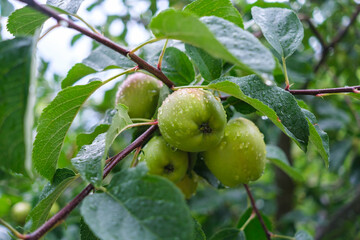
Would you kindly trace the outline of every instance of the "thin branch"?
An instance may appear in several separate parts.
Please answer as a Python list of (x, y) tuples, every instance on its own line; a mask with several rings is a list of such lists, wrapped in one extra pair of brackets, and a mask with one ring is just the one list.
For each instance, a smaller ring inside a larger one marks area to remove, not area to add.
[(129, 57), (133, 61), (138, 64), (139, 68), (143, 69), (151, 73), (155, 76), (170, 88), (174, 86), (173, 82), (168, 79), (161, 70), (157, 69), (158, 68), (152, 66), (148, 63), (133, 53), (123, 48), (119, 45), (107, 38), (99, 34), (94, 33), (88, 30), (61, 16), (55, 11), (43, 5), (39, 4), (33, 0), (19, 0), (19, 1), (27, 4), (31, 7), (57, 20), (60, 25), (68, 27), (76, 30), (83, 34), (104, 45), (110, 48), (123, 55)]
[(250, 216), (245, 223), (241, 226), (240, 230), (243, 231), (244, 231), (247, 226), (251, 221), (252, 219), (256, 217), (256, 215), (255, 211), (252, 211), (251, 215)]
[(55, 24), (55, 25), (46, 30), (43, 35), (38, 38), (38, 42), (39, 41), (42, 39), (49, 33), (56, 28), (60, 26), (59, 24)]
[(0, 218), (0, 224), (1, 224), (7, 228), (12, 234), (18, 238), (22, 238), (20, 239), (24, 238), (24, 235), (20, 233), (9, 224), (7, 222)]
[(360, 13), (360, 5), (357, 5), (356, 9), (352, 15), (350, 19), (350, 21), (348, 25), (344, 28), (340, 29), (336, 36), (333, 39), (329, 45), (330, 48), (335, 46), (337, 43), (341, 41), (344, 36), (345, 36), (349, 29), (355, 22), (357, 18)]
[[(337, 88), (317, 89), (305, 89), (295, 90), (285, 89), (285, 90), (294, 95), (308, 95), (321, 96), (322, 94), (345, 93), (355, 93), (359, 94), (360, 92), (360, 85), (356, 86), (342, 87)], [(223, 101), (227, 100), (230, 96), (222, 96), (221, 95), (220, 100)]]
[(346, 87), (335, 88), (319, 89), (311, 89), (293, 90), (286, 90), (289, 91), (291, 94), (296, 95), (317, 95), (333, 93), (359, 93), (360, 85), (356, 86)]
[(132, 53), (134, 53), (146, 45), (149, 44), (162, 40), (162, 38), (155, 38), (151, 39), (139, 45), (130, 51)]
[(92, 26), (81, 17), (79, 15), (75, 14), (69, 14), (72, 16), (76, 18), (82, 22), (90, 29), (96, 34), (100, 34), (98, 35), (102, 34), (100, 33)]
[(334, 233), (334, 230), (338, 229), (342, 226), (347, 223), (353, 223), (358, 217), (360, 213), (360, 190), (358, 187), (356, 196), (348, 203), (336, 211), (332, 216), (328, 216), (328, 220), (324, 225), (320, 225), (317, 229), (316, 231), (315, 238), (317, 240), (323, 239), (326, 237), (330, 237), (329, 239), (333, 239), (332, 237), (336, 237), (331, 235)]
[[(81, 192), (70, 202), (62, 209), (55, 215), (46, 222), (40, 227), (32, 233), (24, 236), (22, 239), (29, 240), (35, 240), (40, 238), (50, 230), (54, 226), (58, 223), (66, 218), (70, 212), (76, 208), (79, 204), (95, 187), (90, 184)], [(116, 165), (118, 163), (123, 159), (136, 148), (142, 145), (145, 140), (157, 129), (157, 124), (150, 127), (141, 135), (121, 152), (114, 157), (113, 157), (111, 162), (104, 168), (103, 178), (105, 178)]]
[(323, 49), (322, 54), (320, 60), (316, 66), (315, 65), (314, 72), (316, 73), (324, 62), (325, 62), (326, 58), (329, 53), (330, 49), (335, 47), (337, 43), (339, 43), (346, 34), (350, 28), (355, 22), (357, 18), (360, 13), (360, 5), (357, 5), (356, 9), (352, 15), (350, 19), (350, 20), (349, 24), (345, 27), (339, 30), (338, 32), (331, 42)]
[(259, 211), (256, 206), (254, 198), (247, 184), (244, 184), (244, 186), (246, 190), (248, 196), (249, 196), (251, 204), (253, 208), (253, 212), (254, 210), (260, 222), (262, 227), (264, 230), (267, 240), (270, 240), (272, 235), (272, 233), (268, 230), (262, 217)]
[(322, 36), (315, 26), (310, 18), (310, 17), (307, 16), (303, 14), (299, 14), (299, 19), (306, 22), (308, 25), (310, 29), (314, 34), (315, 36), (319, 41), (323, 49), (327, 48), (327, 44)]
[(168, 42), (168, 39), (166, 39), (166, 40), (163, 47), (158, 60), (157, 68), (160, 70), (161, 70), (162, 61), (165, 53)]
[(282, 57), (283, 69), (284, 70), (285, 82), (286, 85), (285, 90), (288, 90), (290, 87), (289, 79), (288, 77), (286, 63), (285, 57)]

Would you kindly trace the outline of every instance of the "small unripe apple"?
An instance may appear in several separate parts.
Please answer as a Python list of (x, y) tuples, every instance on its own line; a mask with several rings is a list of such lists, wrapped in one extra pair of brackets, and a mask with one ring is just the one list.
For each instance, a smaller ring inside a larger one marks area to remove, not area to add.
[(56, 201), (52, 206), (49, 213), (49, 217), (51, 217), (55, 215), (60, 209), (60, 207), (58, 203)]
[(220, 101), (211, 93), (202, 89), (192, 88), (184, 88), (176, 91), (167, 97), (159, 109), (158, 116), (159, 128), (162, 135), (166, 141), (176, 148), (189, 152), (199, 152), (208, 150), (216, 146), (222, 138), (226, 124), (226, 114)]
[(155, 136), (146, 144), (139, 156), (139, 161), (145, 161), (150, 172), (148, 173), (162, 176), (167, 178), (171, 181), (175, 183), (181, 180), (185, 176), (188, 166), (188, 154), (180, 150), (176, 150), (169, 146), (161, 136)]
[(11, 216), (14, 221), (18, 224), (23, 225), (25, 222), (26, 218), (28, 215), (31, 209), (31, 205), (27, 202), (18, 202), (12, 207), (11, 212)]
[(186, 199), (190, 199), (196, 191), (198, 183), (198, 177), (194, 171), (193, 170), (190, 174), (186, 174), (185, 176), (180, 182), (176, 183), (177, 187), (182, 191)]
[(262, 175), (265, 167), (266, 155), (266, 146), (263, 139), (263, 135), (254, 123), (244, 118), (238, 118), (232, 120), (227, 124), (224, 137), (217, 147), (216, 147), (204, 152), (204, 159), (207, 166), (214, 175), (226, 186), (233, 187), (241, 183), (246, 184), (250, 181), (255, 181)]
[(152, 118), (156, 110), (158, 102), (160, 89), (163, 85), (162, 82), (154, 78), (143, 73), (138, 72), (129, 76), (121, 85), (117, 93), (116, 100), (116, 104), (120, 103), (126, 105), (128, 108), (128, 113), (131, 118), (144, 118), (148, 119)]

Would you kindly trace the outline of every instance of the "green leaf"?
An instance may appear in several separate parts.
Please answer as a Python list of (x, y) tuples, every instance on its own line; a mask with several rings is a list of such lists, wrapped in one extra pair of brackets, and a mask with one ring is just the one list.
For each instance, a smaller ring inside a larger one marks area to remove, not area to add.
[(32, 63), (32, 57), (34, 53), (33, 40), (30, 38), (16, 38), (16, 39), (0, 42), (0, 132), (0, 167), (8, 171), (10, 170), (19, 173), (26, 174), (26, 163), (31, 161), (30, 158), (32, 139), (33, 108), (31, 104), (34, 94), (29, 92), (29, 88), (32, 84), (33, 74)]
[(217, 57), (222, 58), (231, 62), (237, 62), (236, 58), (229, 53), (226, 48), (217, 41), (214, 36), (206, 26), (195, 16), (189, 13), (173, 10), (175, 9), (167, 9), (167, 10), (160, 12), (157, 16), (153, 18), (149, 25), (154, 35), (159, 38), (168, 38), (180, 40), (182, 41), (204, 49), (213, 55)]
[(237, 25), (242, 28), (244, 28), (243, 23), (242, 17), (241, 16), (237, 9), (233, 6), (230, 0), (219, 0), (215, 1), (211, 0), (197, 0), (187, 5), (184, 9), (184, 11), (193, 13), (200, 17), (207, 16), (214, 16), (218, 17), (223, 18)]
[(164, 84), (160, 89), (158, 102), (157, 105), (156, 110), (153, 117), (155, 120), (157, 117), (159, 107), (163, 104), (162, 103), (167, 97), (170, 93), (170, 89)]
[(108, 130), (110, 125), (108, 124), (99, 124), (92, 132), (84, 133), (80, 133), (76, 138), (76, 143), (78, 147), (79, 148), (80, 148), (84, 145), (89, 145), (94, 141), (96, 137), (102, 133), (104, 133)]
[(274, 58), (270, 51), (264, 46), (261, 43), (254, 35), (240, 28), (234, 24), (223, 19), (215, 17), (204, 17), (200, 20), (206, 24), (209, 29), (215, 36), (220, 43), (226, 47), (226, 48), (238, 61), (234, 63), (245, 71), (251, 72), (266, 73), (272, 73), (275, 66)]
[(360, 94), (358, 93), (346, 93), (348, 94), (345, 93), (344, 95), (348, 95), (356, 99), (360, 100)]
[(105, 46), (101, 45), (91, 52), (91, 54), (80, 63), (75, 64), (69, 71), (65, 79), (62, 81), (61, 86), (63, 89), (74, 84), (75, 82), (88, 75), (94, 73), (110, 69), (117, 68), (128, 69), (136, 66), (136, 64), (124, 56)]
[(52, 182), (47, 184), (42, 191), (39, 201), (36, 206), (32, 209), (27, 218), (26, 228), (30, 231), (34, 231), (43, 224), (46, 220), (49, 214), (50, 210), (52, 206), (65, 189), (77, 178), (73, 171), (65, 168), (63, 169), (57, 169), (54, 176)]
[(173, 82), (178, 86), (189, 85), (195, 78), (195, 74), (193, 66), (187, 55), (178, 49), (174, 47), (168, 47), (165, 52), (162, 64), (161, 69), (166, 76)]
[(82, 61), (82, 63), (96, 70), (97, 71), (101, 71), (114, 68), (118, 68), (127, 69), (136, 66), (136, 64), (126, 57), (115, 51), (103, 45), (98, 46), (94, 51), (92, 51), (90, 55)]
[(313, 238), (310, 234), (303, 230), (298, 231), (295, 235), (295, 240), (313, 240)]
[(242, 231), (236, 228), (225, 228), (227, 229), (223, 229), (213, 235), (209, 240), (246, 240), (245, 233)]
[(77, 63), (70, 69), (65, 78), (61, 83), (61, 85), (62, 89), (63, 89), (74, 84), (77, 81), (85, 76), (89, 75), (90, 74), (98, 72), (92, 68), (87, 66), (82, 63)]
[(47, 0), (46, 4), (56, 7), (57, 7), (63, 10), (72, 14), (75, 14), (78, 10), (81, 4), (84, 0), (73, 0), (69, 1), (59, 0)]
[(100, 187), (102, 180), (102, 162), (103, 156), (105, 149), (105, 139), (106, 133), (102, 133), (95, 138), (91, 145), (84, 145), (76, 156), (75, 158), (71, 159), (71, 163), (75, 168), (79, 172), (83, 179), (92, 184), (96, 187)]
[(185, 44), (185, 48), (187, 53), (191, 58), (194, 62), (203, 78), (205, 79), (206, 83), (208, 83), (220, 77), (222, 72), (222, 63), (221, 59), (214, 58), (205, 51), (200, 48), (195, 47), (188, 44)]
[(262, 72), (267, 72), (271, 73), (275, 65), (273, 57), (269, 50), (262, 45), (259, 40), (250, 33), (244, 30), (232, 23), (220, 18), (214, 17), (203, 17), (200, 21), (197, 17), (186, 12), (175, 11), (171, 8), (160, 13), (151, 20), (150, 27), (156, 37), (161, 38), (168, 38), (180, 40), (184, 42), (203, 49), (216, 58), (220, 58), (237, 65), (242, 69), (250, 73), (255, 71)]
[(309, 135), (309, 128), (308, 123), (303, 113), (297, 103), (293, 95), (283, 89), (273, 85), (266, 85), (260, 77), (256, 75), (250, 75), (242, 78), (232, 77), (223, 77), (212, 83), (207, 86), (208, 88), (218, 90), (231, 95), (249, 104), (260, 112), (265, 115), (286, 134), (290, 137), (305, 151), (308, 143)]
[(194, 219), (193, 218), (194, 226), (194, 236), (193, 240), (206, 240), (206, 237), (199, 222)]
[[(45, 21), (49, 19), (49, 17), (39, 11), (32, 8), (28, 6), (26, 6), (13, 12), (9, 17), (7, 26), (7, 30), (15, 36), (22, 35), (34, 35), (35, 31), (42, 26)], [(47, 4), (51, 7), (57, 11), (62, 14), (69, 14), (67, 15), (75, 14), (83, 1), (84, 0), (74, 0), (70, 1), (56, 0), (47, 0)]]
[(98, 135), (107, 131), (112, 121), (113, 116), (115, 115), (117, 111), (114, 109), (108, 109), (105, 114), (105, 116), (103, 119), (92, 131), (78, 134), (76, 138), (76, 143), (78, 147), (79, 148), (80, 148), (84, 145), (90, 145)]
[(92, 184), (96, 187), (100, 187), (102, 181), (103, 169), (108, 152), (112, 144), (115, 139), (121, 132), (125, 130), (127, 125), (133, 123), (127, 113), (127, 107), (123, 105), (119, 104), (116, 109), (117, 110), (112, 119), (112, 123), (109, 127), (108, 131), (97, 136), (93, 142), (89, 145), (83, 146), (75, 158), (70, 161), (73, 165), (79, 172), (83, 179)]
[(81, 240), (98, 240), (98, 239), (90, 229), (86, 223), (85, 222), (83, 218), (81, 218), (80, 223), (80, 232)]
[(0, 16), (6, 17), (10, 15), (14, 10), (14, 6), (7, 0), (1, 0), (0, 3)]
[(304, 181), (304, 180), (300, 172), (289, 164), (288, 160), (285, 154), (279, 147), (271, 145), (267, 145), (266, 148), (267, 155), (266, 156), (270, 161), (282, 170), (292, 178), (297, 181), (301, 181), (300, 182)]
[(94, 233), (101, 239), (114, 240), (125, 238), (130, 239), (154, 240), (157, 239), (175, 239), (186, 240), (193, 239), (193, 221), (189, 210), (181, 192), (175, 185), (166, 179), (158, 176), (148, 175), (144, 164), (140, 164), (135, 168), (127, 169), (122, 171), (114, 176), (110, 184), (106, 193), (96, 193), (86, 198), (83, 203), (80, 210), (85, 221)]
[(205, 163), (203, 159), (202, 153), (191, 153), (190, 156), (195, 162), (195, 165), (193, 170), (200, 176), (206, 180), (210, 185), (216, 188), (224, 188), (224, 186), (222, 184), (213, 174), (208, 168)]
[(286, 58), (293, 54), (298, 47), (301, 43), (304, 36), (304, 30), (302, 25), (296, 14), (291, 10), (283, 8), (265, 8), (253, 7), (251, 10), (253, 18), (256, 23), (261, 29), (264, 35), (267, 40), (273, 47), (282, 57)]
[[(267, 238), (263, 228), (257, 216), (255, 216), (246, 226), (244, 230), (245, 234), (247, 240), (267, 240)], [(237, 225), (237, 228), (241, 228), (246, 222), (250, 217), (252, 213), (252, 208), (248, 208), (243, 214), (240, 218)], [(271, 222), (268, 217), (261, 213), (260, 213), (268, 230), (270, 231), (272, 230), (272, 226)]]
[(72, 122), (83, 104), (92, 93), (102, 85), (102, 81), (93, 81), (88, 84), (69, 87), (59, 92), (55, 98), (43, 111), (40, 117), (36, 136), (32, 155), (35, 167), (40, 174), (48, 179), (52, 179), (53, 175), (54, 175), (57, 163), (66, 134)]
[(319, 153), (323, 159), (325, 163), (326, 167), (329, 167), (329, 163), (330, 159), (329, 158), (330, 154), (329, 143), (329, 138), (326, 132), (323, 131), (318, 125), (316, 117), (309, 111), (305, 109), (302, 109), (302, 110), (306, 117), (308, 122), (310, 135), (309, 139), (313, 146), (314, 145)]
[(128, 125), (132, 124), (132, 122), (128, 114), (127, 108), (125, 105), (119, 104), (116, 107), (117, 112), (116, 113), (112, 119), (112, 122), (106, 134), (105, 145), (105, 150), (103, 156), (102, 162), (104, 162), (106, 157), (108, 156), (108, 152), (112, 144), (118, 135), (124, 131)]
[(42, 25), (48, 18), (49, 17), (36, 10), (28, 6), (22, 8), (15, 11), (9, 16), (7, 26), (8, 31), (15, 36), (24, 35), (34, 35), (37, 29), (39, 29)]
[(277, 7), (278, 8), (286, 8), (291, 9), (291, 7), (285, 2), (286, 3), (278, 2), (267, 2), (267, 0), (257, 0), (257, 1), (251, 4), (246, 3), (246, 4), (241, 5), (238, 7), (241, 7), (242, 13), (246, 14), (251, 12), (251, 9), (255, 6), (263, 8)]
[(235, 109), (237, 111), (243, 114), (249, 114), (257, 111), (256, 110), (256, 109), (252, 107), (252, 106), (245, 102), (239, 99), (231, 96), (227, 98), (226, 101), (222, 102), (226, 105), (232, 105)]

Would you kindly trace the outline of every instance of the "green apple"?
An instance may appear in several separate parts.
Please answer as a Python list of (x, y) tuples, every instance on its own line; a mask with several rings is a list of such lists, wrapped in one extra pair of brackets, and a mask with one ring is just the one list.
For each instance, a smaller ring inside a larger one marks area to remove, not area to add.
[(177, 187), (182, 191), (186, 199), (190, 199), (196, 191), (198, 183), (198, 177), (194, 171), (193, 170), (190, 174), (186, 174), (185, 176), (180, 182), (176, 183)]
[(204, 159), (207, 166), (214, 175), (226, 186), (233, 187), (241, 183), (246, 184), (250, 181), (254, 181), (261, 177), (265, 167), (266, 155), (266, 146), (263, 139), (263, 135), (254, 123), (244, 118), (238, 118), (232, 120), (227, 124), (224, 137), (218, 146), (205, 152), (204, 153)]
[(158, 102), (160, 89), (163, 85), (162, 82), (154, 78), (143, 73), (138, 72), (129, 76), (122, 84), (118, 90), (116, 100), (116, 104), (120, 103), (126, 105), (128, 108), (128, 113), (131, 118), (144, 118), (148, 119), (152, 118), (156, 110)]
[(180, 150), (176, 150), (169, 146), (161, 136), (155, 136), (146, 144), (139, 156), (139, 161), (145, 161), (150, 172), (148, 173), (162, 176), (167, 178), (173, 182), (177, 182), (181, 180), (185, 175), (188, 168), (188, 154)]
[(18, 224), (23, 225), (25, 222), (26, 218), (28, 215), (31, 209), (31, 205), (27, 202), (18, 202), (12, 207), (11, 212), (11, 216), (14, 221)]
[(226, 114), (220, 101), (210, 92), (196, 88), (185, 88), (176, 91), (167, 97), (158, 111), (158, 119), (160, 132), (166, 141), (176, 148), (189, 152), (199, 152), (208, 150), (214, 147), (219, 143), (223, 136), (226, 123)]
[(51, 217), (55, 215), (60, 209), (60, 207), (58, 203), (56, 201), (52, 206), (49, 213), (49, 217)]

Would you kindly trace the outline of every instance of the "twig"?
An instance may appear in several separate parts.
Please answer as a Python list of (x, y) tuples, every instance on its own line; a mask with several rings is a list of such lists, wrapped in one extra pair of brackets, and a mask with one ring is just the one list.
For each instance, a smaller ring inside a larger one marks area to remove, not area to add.
[(38, 42), (39, 41), (43, 38), (49, 33), (56, 28), (60, 26), (59, 24), (55, 24), (55, 25), (46, 30), (43, 35), (38, 38)]
[[(341, 93), (360, 93), (360, 85), (356, 86), (342, 87), (336, 88), (316, 89), (305, 89), (295, 90), (285, 89), (285, 90), (294, 95), (308, 95), (321, 96), (322, 94)], [(222, 96), (221, 95), (220, 100), (223, 101), (227, 100), (230, 96)]]
[(18, 238), (19, 238), (23, 239), (24, 237), (24, 235), (20, 233), (9, 224), (7, 222), (0, 218), (0, 224), (1, 224), (7, 228), (10, 232)]
[(332, 233), (341, 226), (345, 224), (347, 222), (351, 223), (350, 222), (356, 221), (356, 220), (360, 213), (360, 189), (358, 188), (356, 196), (347, 204), (343, 206), (339, 209), (330, 217), (328, 217), (328, 220), (326, 224), (322, 226), (319, 226), (317, 230), (316, 229), (315, 239), (318, 240), (322, 239), (326, 237), (331, 237), (328, 239), (333, 239)]
[(263, 228), (267, 239), (270, 240), (271, 240), (272, 233), (268, 230), (262, 217), (259, 211), (256, 206), (255, 201), (249, 188), (247, 184), (244, 184), (244, 186), (246, 190), (248, 196), (249, 196), (251, 204), (253, 208), (253, 212), (254, 210), (261, 224), (262, 228)]
[(316, 66), (315, 65), (314, 72), (316, 73), (324, 62), (325, 62), (327, 56), (330, 50), (330, 49), (335, 47), (337, 43), (339, 43), (346, 34), (348, 31), (351, 25), (353, 25), (356, 20), (356, 19), (360, 12), (360, 5), (357, 5), (355, 12), (351, 16), (349, 24), (345, 27), (339, 30), (338, 32), (331, 42), (323, 49), (322, 54), (320, 60)]
[[(46, 222), (40, 227), (32, 233), (26, 235), (21, 239), (30, 240), (35, 240), (41, 238), (45, 234), (55, 225), (59, 222), (66, 218), (71, 211), (76, 208), (79, 203), (95, 188), (90, 184), (61, 210), (55, 215)], [(141, 145), (157, 128), (157, 124), (150, 127), (141, 135), (121, 152), (114, 157), (113, 157), (111, 162), (104, 168), (103, 178), (105, 178), (116, 165), (119, 162), (135, 149)]]
[(289, 80), (287, 72), (286, 61), (285, 57), (282, 57), (283, 69), (284, 70), (285, 82), (286, 85), (285, 90), (289, 90), (290, 86)]
[(300, 20), (305, 21), (308, 25), (310, 29), (314, 34), (315, 36), (319, 41), (323, 49), (326, 48), (327, 48), (327, 44), (324, 39), (311, 20), (310, 17), (307, 16), (303, 14), (300, 14), (299, 17)]
[(359, 93), (360, 85), (356, 86), (346, 87), (335, 88), (319, 89), (311, 89), (293, 90), (286, 90), (289, 91), (291, 94), (296, 95), (317, 95), (333, 93)]
[(256, 217), (256, 215), (255, 211), (252, 211), (252, 212), (250, 216), (242, 226), (240, 229), (242, 231), (244, 231), (248, 224), (250, 223), (252, 219)]
[(139, 45), (130, 51), (132, 53), (134, 53), (146, 45), (152, 43), (162, 40), (162, 38), (155, 38), (151, 39)]
[(55, 11), (43, 5), (38, 4), (35, 0), (20, 0), (19, 1), (27, 4), (33, 8), (57, 20), (60, 25), (70, 28), (74, 29), (100, 43), (110, 48), (123, 55), (129, 57), (133, 61), (138, 64), (139, 68), (143, 69), (151, 73), (159, 79), (170, 88), (174, 86), (173, 82), (168, 79), (161, 70), (157, 69), (158, 68), (152, 66), (148, 63), (139, 57), (135, 54), (123, 48), (114, 42), (107, 38), (99, 34), (94, 33), (88, 30), (61, 16)]
[(168, 39), (166, 39), (166, 40), (163, 47), (158, 60), (157, 68), (160, 70), (161, 70), (162, 61), (165, 53), (168, 42)]

